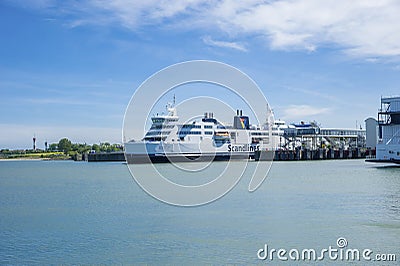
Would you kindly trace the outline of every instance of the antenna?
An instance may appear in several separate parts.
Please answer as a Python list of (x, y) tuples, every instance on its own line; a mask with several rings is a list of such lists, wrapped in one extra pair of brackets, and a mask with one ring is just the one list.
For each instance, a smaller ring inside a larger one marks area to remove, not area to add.
[(176, 97), (174, 93), (173, 98), (173, 106), (175, 106), (176, 102)]

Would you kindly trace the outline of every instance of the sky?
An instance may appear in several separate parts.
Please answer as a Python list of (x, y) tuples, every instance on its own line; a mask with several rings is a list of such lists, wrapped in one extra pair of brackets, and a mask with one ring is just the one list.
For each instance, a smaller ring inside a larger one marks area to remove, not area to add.
[[(260, 87), (274, 112), (275, 118), (291, 122), (316, 120), (324, 127), (354, 128), (364, 124), (364, 118), (376, 116), (381, 96), (400, 95), (400, 2), (387, 0), (327, 0), (237, 1), (225, 0), (129, 1), (113, 0), (63, 1), (41, 0), (0, 0), (0, 91), (1, 95), (0, 130), (0, 148), (30, 148), (35, 134), (38, 148), (44, 148), (44, 142), (53, 143), (64, 137), (79, 143), (122, 142), (122, 127), (125, 110), (135, 90), (150, 76), (169, 65), (190, 60), (213, 60), (232, 65), (249, 75)], [(177, 95), (177, 101), (183, 101), (182, 96)]]

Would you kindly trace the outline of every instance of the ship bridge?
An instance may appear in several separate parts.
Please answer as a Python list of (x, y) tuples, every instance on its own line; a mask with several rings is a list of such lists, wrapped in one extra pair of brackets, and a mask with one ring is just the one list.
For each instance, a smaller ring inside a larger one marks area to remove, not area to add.
[(379, 129), (378, 127), (379, 143), (394, 144), (400, 145), (400, 96), (396, 96), (394, 97), (381, 97), (381, 107), (378, 112), (378, 123)]

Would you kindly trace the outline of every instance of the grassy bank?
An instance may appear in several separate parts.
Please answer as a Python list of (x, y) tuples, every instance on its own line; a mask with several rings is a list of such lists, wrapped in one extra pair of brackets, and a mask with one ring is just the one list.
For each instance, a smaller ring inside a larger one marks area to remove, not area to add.
[(10, 153), (4, 154), (4, 153), (0, 155), (0, 159), (40, 159), (59, 160), (63, 160), (70, 159), (70, 156), (65, 154), (62, 152), (27, 152), (25, 153)]

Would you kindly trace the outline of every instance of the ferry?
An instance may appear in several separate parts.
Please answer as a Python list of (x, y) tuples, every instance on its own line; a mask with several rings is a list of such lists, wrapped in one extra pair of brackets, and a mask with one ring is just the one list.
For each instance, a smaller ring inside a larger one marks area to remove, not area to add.
[(367, 159), (367, 162), (387, 163), (391, 163), (400, 164), (400, 96), (393, 96), (389, 97), (381, 97), (381, 107), (378, 112), (378, 138), (376, 146), (376, 157), (374, 158)]
[(213, 113), (209, 112), (204, 113), (204, 117), (185, 123), (181, 123), (175, 106), (171, 104), (167, 104), (167, 115), (156, 115), (151, 118), (151, 127), (140, 141), (131, 140), (125, 143), (125, 156), (128, 164), (158, 162), (188, 162), (239, 159), (253, 159), (255, 152), (262, 152), (273, 156), (273, 149), (272, 132), (268, 131), (269, 126), (267, 121), (262, 127), (251, 125), (248, 116), (243, 115), (242, 110), (237, 110), (236, 114), (233, 118), (233, 124), (229, 125), (223, 124), (215, 118)]

